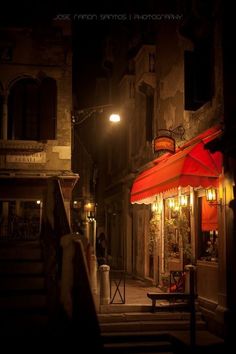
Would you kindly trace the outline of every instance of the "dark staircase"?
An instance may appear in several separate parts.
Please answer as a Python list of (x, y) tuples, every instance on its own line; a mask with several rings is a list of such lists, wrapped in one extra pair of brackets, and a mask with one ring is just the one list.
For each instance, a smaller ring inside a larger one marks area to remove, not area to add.
[(104, 341), (104, 354), (140, 354), (157, 353), (173, 354), (173, 347), (168, 334), (167, 333), (145, 332), (135, 332), (137, 333), (132, 332), (119, 333), (115, 333), (108, 335), (103, 335)]
[(146, 312), (125, 312), (125, 306), (123, 312), (103, 313), (98, 314), (99, 322), (104, 345), (104, 354), (171, 354), (224, 354), (225, 350), (224, 343), (222, 339), (215, 336), (207, 331), (206, 324), (200, 312), (196, 311), (196, 345), (191, 348), (190, 339), (190, 314), (187, 312), (173, 311), (169, 312), (165, 310), (153, 313), (150, 310), (148, 305)]
[(43, 262), (41, 246), (39, 241), (11, 241), (0, 243), (0, 336), (41, 336), (46, 335), (50, 332), (47, 298), (47, 290), (45, 284), (44, 262)]

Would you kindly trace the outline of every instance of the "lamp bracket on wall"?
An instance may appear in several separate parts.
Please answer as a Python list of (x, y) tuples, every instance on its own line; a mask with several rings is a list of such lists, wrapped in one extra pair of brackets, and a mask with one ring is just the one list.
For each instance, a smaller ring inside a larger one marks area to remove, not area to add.
[(180, 125), (175, 128), (171, 130), (172, 129), (158, 129), (158, 132), (161, 136), (163, 133), (163, 135), (167, 134), (167, 136), (173, 137), (177, 137), (181, 139), (182, 141), (183, 139), (183, 137), (185, 133), (185, 130), (183, 126), (181, 125)]
[(82, 123), (89, 118), (95, 114), (99, 114), (103, 113), (105, 109), (110, 108), (114, 105), (110, 104), (106, 104), (108, 105), (100, 105), (92, 107), (84, 108), (86, 109), (76, 110), (72, 111), (71, 118), (72, 125), (78, 125)]

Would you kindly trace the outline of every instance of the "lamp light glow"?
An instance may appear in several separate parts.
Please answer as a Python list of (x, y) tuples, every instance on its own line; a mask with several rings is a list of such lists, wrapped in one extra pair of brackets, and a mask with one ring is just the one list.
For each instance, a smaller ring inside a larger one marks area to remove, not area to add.
[(109, 118), (109, 122), (110, 121), (115, 123), (120, 122), (121, 119), (119, 114), (111, 114)]
[(168, 201), (168, 205), (170, 209), (171, 208), (174, 209), (176, 205), (175, 200), (174, 198), (170, 198)]
[(186, 195), (182, 195), (182, 193), (179, 197), (179, 205), (182, 207), (186, 207), (188, 204), (188, 196)]
[(162, 205), (160, 201), (157, 201), (151, 204), (151, 211), (154, 213), (159, 213), (159, 215), (162, 211)]

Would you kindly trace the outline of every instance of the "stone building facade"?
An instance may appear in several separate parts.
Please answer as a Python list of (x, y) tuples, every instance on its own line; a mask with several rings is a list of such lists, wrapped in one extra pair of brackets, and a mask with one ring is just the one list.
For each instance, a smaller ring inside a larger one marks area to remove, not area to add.
[[(0, 130), (0, 178), (1, 222), (1, 237), (17, 237), (14, 223), (17, 217), (20, 221), (36, 219), (41, 221), (42, 211), (47, 192), (47, 183), (50, 178), (56, 178), (60, 185), (68, 218), (70, 221), (70, 202), (72, 189), (78, 178), (71, 170), (71, 122), (72, 100), (72, 62), (71, 33), (70, 26), (60, 21), (50, 25), (40, 26), (36, 23), (31, 26), (7, 27), (1, 28), (0, 37), (0, 85), (1, 89)], [(34, 236), (22, 226), (22, 237), (29, 238)]]
[[(161, 286), (163, 280), (170, 271), (183, 271), (186, 264), (193, 263), (196, 267), (196, 289), (201, 310), (207, 320), (209, 328), (222, 335), (226, 327), (227, 305), (226, 265), (227, 233), (227, 222), (230, 213), (229, 202), (233, 194), (233, 180), (224, 171), (224, 163), (222, 151), (210, 148), (213, 141), (220, 139), (224, 129), (224, 95), (223, 91), (224, 75), (223, 68), (222, 25), (220, 7), (216, 3), (210, 11), (199, 8), (196, 4), (192, 4), (192, 10), (186, 12), (181, 20), (153, 24), (152, 37), (143, 36), (142, 41), (134, 40), (129, 44), (123, 39), (119, 58), (111, 63), (113, 75), (111, 81), (114, 88), (113, 99), (120, 97), (120, 106), (124, 122), (119, 132), (116, 131), (110, 140), (107, 165), (104, 169), (108, 171), (104, 202), (109, 261), (113, 268), (124, 268), (129, 273)], [(153, 148), (153, 140), (162, 133), (175, 139), (175, 154), (155, 154)], [(216, 187), (217, 199), (213, 204), (206, 201), (207, 189), (212, 186)], [(173, 167), (181, 157), (184, 166), (180, 173)], [(213, 160), (215, 168), (213, 173), (203, 172), (202, 168), (209, 169)], [(191, 153), (196, 161), (193, 170), (189, 170)], [(179, 203), (185, 199), (187, 204), (173, 208), (172, 202)], [(212, 221), (203, 219), (206, 214), (214, 214)], [(125, 47), (127, 51), (126, 62), (122, 55)], [(158, 168), (166, 165), (166, 174)], [(117, 42), (114, 38), (114, 50)]]

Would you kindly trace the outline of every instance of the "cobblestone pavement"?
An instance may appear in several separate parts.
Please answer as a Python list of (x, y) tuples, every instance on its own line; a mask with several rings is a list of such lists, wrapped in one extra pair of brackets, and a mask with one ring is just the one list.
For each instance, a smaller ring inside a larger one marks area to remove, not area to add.
[[(152, 292), (161, 292), (161, 289), (147, 281), (136, 279), (126, 275), (125, 279), (120, 274), (113, 277), (112, 275), (110, 278), (110, 298), (113, 304), (120, 304), (124, 303), (127, 305), (151, 305), (151, 300), (147, 296), (147, 292), (151, 291)], [(100, 290), (99, 273), (98, 275), (98, 284), (96, 298), (96, 303), (99, 304), (100, 300)]]

